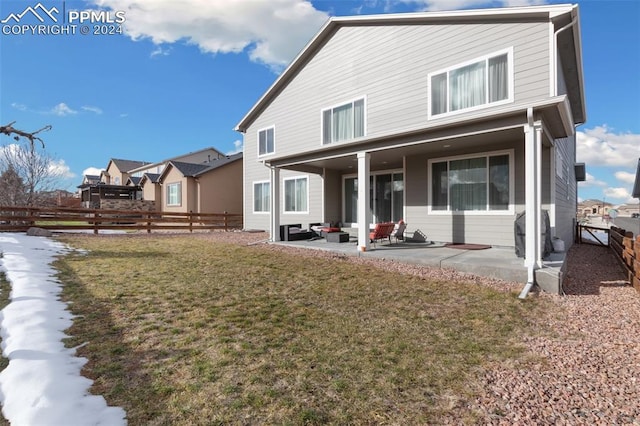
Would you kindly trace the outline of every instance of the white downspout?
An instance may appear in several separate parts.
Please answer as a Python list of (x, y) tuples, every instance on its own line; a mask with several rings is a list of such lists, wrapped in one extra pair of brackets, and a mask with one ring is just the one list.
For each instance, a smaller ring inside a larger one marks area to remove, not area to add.
[(553, 86), (552, 96), (557, 96), (557, 77), (558, 79), (557, 70), (557, 56), (558, 34), (563, 31), (575, 25), (577, 21), (575, 17), (572, 17), (572, 21), (568, 24), (561, 28), (555, 31), (553, 39), (553, 56), (552, 60), (553, 68), (553, 80), (551, 83)]
[[(525, 230), (526, 234), (525, 255), (525, 261), (527, 268), (527, 283), (519, 295), (519, 299), (525, 299), (535, 283), (536, 254), (537, 250), (536, 245), (538, 241), (535, 210), (537, 203), (535, 200), (537, 193), (535, 186), (536, 180), (535, 172), (537, 169), (537, 164), (527, 164), (525, 172)], [(535, 160), (536, 154), (536, 135), (534, 127), (533, 114), (533, 110), (530, 106), (527, 110), (527, 125), (525, 137), (525, 161), (530, 160)]]

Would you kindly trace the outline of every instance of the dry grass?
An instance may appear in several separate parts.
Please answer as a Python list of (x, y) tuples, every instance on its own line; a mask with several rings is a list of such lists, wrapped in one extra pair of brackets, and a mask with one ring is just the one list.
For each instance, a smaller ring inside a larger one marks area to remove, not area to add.
[(199, 236), (65, 236), (63, 241), (90, 252), (69, 254), (55, 263), (64, 286), (64, 299), (71, 302), (76, 319), (67, 345), (74, 346), (89, 342), (77, 352), (90, 360), (83, 373), (94, 380), (93, 392), (104, 395), (109, 404), (125, 408), (130, 424), (413, 424), (440, 423), (446, 418), (469, 423), (476, 419), (466, 404), (475, 396), (477, 379), (484, 363), (522, 358), (521, 333), (527, 333), (546, 303), (543, 298), (520, 303), (514, 295), (464, 283), (436, 282), (390, 272), (342, 259), (302, 257), (264, 246), (251, 247), (213, 242)]

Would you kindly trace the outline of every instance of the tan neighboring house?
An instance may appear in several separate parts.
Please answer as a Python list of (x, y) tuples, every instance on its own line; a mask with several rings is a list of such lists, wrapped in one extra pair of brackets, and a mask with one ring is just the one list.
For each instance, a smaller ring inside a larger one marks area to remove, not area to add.
[[(127, 183), (133, 185), (140, 185), (143, 200), (160, 202), (161, 187), (158, 178), (163, 172), (165, 168), (171, 161), (175, 161), (192, 164), (206, 164), (214, 160), (225, 157), (225, 154), (212, 147), (208, 147), (197, 151), (191, 152), (177, 156), (154, 163), (146, 163), (128, 171), (132, 178), (138, 178), (138, 181), (133, 180)], [(146, 179), (144, 175), (148, 175)]]
[(139, 183), (142, 193), (142, 200), (161, 200), (162, 189), (158, 181), (160, 174), (156, 173), (144, 173)]
[(243, 201), (242, 184), (243, 168), (242, 153), (240, 153), (215, 159), (207, 163), (201, 164), (190, 163), (179, 161), (169, 161), (161, 175), (157, 179), (162, 188), (161, 199), (162, 197), (161, 210), (166, 212), (235, 213), (241, 213)]
[(638, 204), (624, 204), (617, 206), (616, 209), (618, 212), (619, 216), (627, 217), (631, 217), (633, 213), (634, 214), (640, 214), (640, 205)]
[(607, 203), (601, 200), (593, 199), (588, 199), (578, 203), (578, 209), (577, 213), (579, 217), (598, 216), (606, 215), (610, 209), (614, 207), (611, 203)]
[(109, 162), (106, 169), (101, 174), (100, 181), (108, 185), (125, 185), (129, 177), (132, 176), (131, 170), (133, 170), (149, 164), (148, 162), (131, 160), (118, 159), (112, 158)]

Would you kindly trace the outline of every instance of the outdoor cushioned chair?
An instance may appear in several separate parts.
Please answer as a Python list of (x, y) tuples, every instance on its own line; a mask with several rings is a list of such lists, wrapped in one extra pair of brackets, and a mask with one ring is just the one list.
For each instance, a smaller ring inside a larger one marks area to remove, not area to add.
[(392, 232), (391, 237), (395, 238), (396, 242), (396, 243), (400, 240), (404, 240), (404, 233), (406, 229), (406, 223), (401, 219), (394, 227), (393, 231)]
[(370, 234), (370, 241), (375, 244), (376, 242), (381, 240), (388, 239), (391, 244), (391, 235), (393, 231), (395, 226), (395, 222), (388, 222), (386, 223), (377, 223), (374, 230)]

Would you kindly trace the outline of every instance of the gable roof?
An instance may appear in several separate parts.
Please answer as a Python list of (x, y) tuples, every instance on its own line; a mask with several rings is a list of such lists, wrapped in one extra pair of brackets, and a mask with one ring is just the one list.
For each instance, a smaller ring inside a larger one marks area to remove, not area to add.
[(160, 176), (160, 174), (152, 173), (144, 173), (138, 185), (142, 185), (148, 180), (152, 183), (157, 183)]
[(408, 25), (442, 23), (472, 23), (496, 21), (507, 19), (543, 19), (554, 20), (568, 14), (572, 24), (564, 26), (562, 30), (573, 27), (573, 40), (578, 57), (575, 66), (581, 92), (578, 96), (580, 100), (572, 100), (571, 104), (578, 109), (574, 113), (577, 123), (583, 123), (587, 117), (584, 108), (583, 78), (580, 37), (577, 5), (568, 4), (499, 8), (430, 12), (371, 15), (364, 15), (341, 17), (331, 17), (314, 37), (309, 42), (236, 126), (234, 130), (244, 133), (252, 123), (297, 74), (315, 55), (340, 27), (353, 26)]
[(236, 154), (230, 155), (216, 159), (214, 159), (207, 163), (190, 163), (175, 161), (170, 161), (167, 166), (157, 180), (162, 181), (170, 168), (173, 167), (180, 171), (181, 174), (186, 177), (197, 177), (216, 169), (228, 164), (242, 159), (243, 153), (241, 152)]
[(106, 169), (108, 169), (110, 164), (114, 163), (118, 169), (122, 172), (128, 172), (134, 169), (150, 163), (149, 162), (123, 159), (118, 159), (112, 158), (109, 162)]
[(167, 163), (171, 161), (179, 161), (184, 158), (190, 156), (194, 155), (208, 151), (212, 151), (217, 154), (218, 158), (225, 155), (217, 149), (213, 147), (207, 147), (202, 149), (175, 156), (158, 162), (152, 163), (146, 163), (134, 169), (130, 170), (134, 172), (139, 170), (137, 169), (146, 169), (155, 166), (159, 166), (163, 164)]
[(135, 186), (137, 186), (139, 185), (142, 178), (141, 177), (133, 176), (132, 176), (127, 179), (126, 185), (130, 185), (128, 184), (130, 183)]

